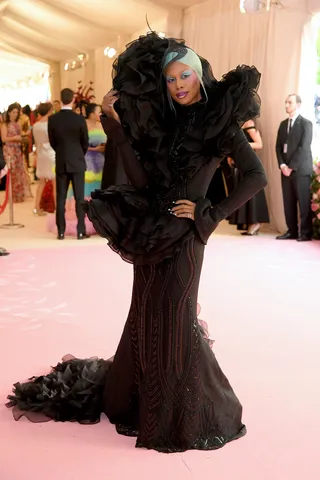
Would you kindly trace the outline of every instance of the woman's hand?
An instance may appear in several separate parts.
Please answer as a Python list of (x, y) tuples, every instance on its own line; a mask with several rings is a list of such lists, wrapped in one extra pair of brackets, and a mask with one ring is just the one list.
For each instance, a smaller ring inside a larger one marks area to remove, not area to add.
[(100, 153), (104, 153), (105, 151), (105, 146), (103, 145), (99, 145), (96, 147), (96, 151)]
[(188, 200), (180, 200), (176, 202), (175, 201), (175, 205), (171, 210), (172, 213), (179, 218), (186, 218), (194, 220), (195, 218), (194, 216), (196, 204)]
[(90, 147), (89, 146), (88, 151), (93, 151), (97, 152), (104, 153), (105, 149), (105, 146), (103, 145), (99, 145), (95, 147)]
[(114, 107), (115, 102), (119, 100), (118, 94), (115, 90), (111, 90), (104, 96), (102, 104), (102, 110), (105, 115), (112, 118), (120, 123), (120, 119), (119, 116), (115, 110)]

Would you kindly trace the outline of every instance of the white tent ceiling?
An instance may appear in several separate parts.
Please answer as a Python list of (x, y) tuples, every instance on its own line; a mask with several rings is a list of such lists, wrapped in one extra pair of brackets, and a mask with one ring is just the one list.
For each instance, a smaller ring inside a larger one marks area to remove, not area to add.
[[(44, 70), (44, 62), (64, 61), (80, 53), (85, 53), (90, 50), (116, 42), (119, 35), (129, 35), (144, 28), (146, 14), (151, 26), (165, 15), (168, 3), (160, 0), (13, 0), (0, 0), (0, 84), (4, 85), (14, 79), (31, 76), (34, 72), (38, 73)], [(170, 5), (179, 8), (187, 7), (202, 0), (171, 0)]]

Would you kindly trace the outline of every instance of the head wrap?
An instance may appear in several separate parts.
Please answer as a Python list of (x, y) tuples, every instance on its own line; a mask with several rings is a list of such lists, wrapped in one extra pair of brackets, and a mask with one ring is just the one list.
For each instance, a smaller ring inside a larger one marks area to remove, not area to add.
[[(205, 97), (205, 101), (207, 101), (207, 94), (204, 86), (203, 77), (203, 68), (202, 63), (199, 57), (191, 48), (190, 48), (183, 45), (176, 47), (170, 49), (170, 47), (164, 56), (162, 70), (164, 74), (166, 69), (170, 64), (174, 62), (178, 62), (189, 66), (196, 74), (202, 87), (203, 92)], [(168, 97), (171, 108), (175, 109), (174, 108), (171, 96), (168, 91)]]

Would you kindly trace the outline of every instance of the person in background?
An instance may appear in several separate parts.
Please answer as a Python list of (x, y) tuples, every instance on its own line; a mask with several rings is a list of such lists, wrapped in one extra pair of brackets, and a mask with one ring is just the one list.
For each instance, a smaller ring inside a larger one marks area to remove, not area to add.
[[(313, 232), (310, 189), (313, 170), (313, 160), (311, 147), (313, 132), (313, 127), (312, 122), (300, 115), (299, 111), (301, 106), (301, 97), (296, 94), (290, 94), (287, 98), (285, 104), (286, 111), (288, 118), (281, 122), (278, 132), (276, 144), (276, 151), (279, 167), (281, 171), (282, 190), (286, 222), (288, 231), (282, 235), (275, 237), (279, 240), (286, 240), (295, 239), (299, 241), (308, 241), (312, 240)], [(298, 223), (298, 204), (300, 213), (300, 229)]]
[(16, 103), (9, 105), (7, 113), (6, 120), (1, 129), (1, 133), (2, 141), (4, 144), (3, 152), (6, 163), (11, 162), (11, 172), (12, 192), (13, 202), (18, 203), (23, 202), (25, 198), (31, 195), (29, 177), (24, 164), (21, 145), (25, 140), (25, 134), (22, 134), (21, 130), (21, 126), (19, 122), (19, 117), (20, 111)]
[(51, 180), (53, 183), (53, 191), (55, 196), (55, 175), (54, 171), (55, 163), (55, 153), (50, 144), (48, 134), (48, 119), (51, 114), (52, 116), (53, 108), (51, 103), (41, 103), (38, 108), (38, 112), (40, 116), (40, 120), (36, 122), (33, 128), (33, 134), (36, 148), (37, 160), (36, 175), (40, 181), (37, 188), (34, 211), (33, 211), (35, 215), (43, 216), (46, 213), (40, 208), (40, 204), (43, 192), (46, 182)]
[[(0, 143), (0, 180), (7, 174), (8, 170), (8, 168), (4, 159), (1, 140)], [(5, 249), (2, 247), (0, 247), (0, 256), (5, 256), (9, 255), (9, 252)]]
[(54, 114), (60, 112), (61, 108), (61, 102), (58, 100), (54, 100), (53, 103), (53, 112)]
[[(85, 178), (84, 195), (86, 199), (90, 199), (93, 191), (100, 189), (101, 185), (103, 165), (104, 165), (104, 153), (106, 141), (106, 137), (100, 121), (101, 107), (93, 102), (86, 105), (86, 121), (88, 129), (89, 141), (89, 145), (88, 150), (85, 156), (86, 166)], [(66, 217), (66, 234), (73, 236), (77, 234), (77, 221), (75, 200), (72, 187), (69, 188), (67, 197), (65, 219)], [(95, 234), (96, 232), (88, 218), (85, 218), (86, 232), (89, 235)], [(55, 229), (53, 216), (48, 217), (48, 230), (53, 233)]]
[[(238, 230), (247, 230), (241, 234), (243, 235), (252, 236), (258, 234), (262, 223), (269, 223), (269, 216), (265, 193), (266, 191), (262, 190), (258, 193), (231, 215), (230, 224), (237, 225)], [(263, 144), (261, 136), (255, 124), (251, 119), (244, 124), (242, 128), (250, 145), (255, 151), (263, 149)], [(235, 184), (239, 183), (239, 176), (242, 174), (235, 168)], [(232, 159), (228, 159), (231, 166), (233, 163)]]
[(71, 182), (76, 202), (76, 212), (78, 221), (77, 228), (77, 235), (79, 240), (88, 238), (85, 228), (85, 214), (82, 205), (84, 198), (84, 187), (86, 166), (85, 157), (89, 144), (88, 137), (88, 130), (85, 119), (80, 115), (75, 114), (72, 110), (74, 99), (74, 92), (70, 89), (66, 88), (61, 91), (61, 96), (62, 106), (61, 111), (49, 117), (48, 122), (48, 129), (50, 145), (56, 151), (56, 197), (57, 201), (56, 206), (56, 222), (58, 233), (58, 240), (64, 240), (66, 225), (65, 212), (65, 208), (68, 189)]

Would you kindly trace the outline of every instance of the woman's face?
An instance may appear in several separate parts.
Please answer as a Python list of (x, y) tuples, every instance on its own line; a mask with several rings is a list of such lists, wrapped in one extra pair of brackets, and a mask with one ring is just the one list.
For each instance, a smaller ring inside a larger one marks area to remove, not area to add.
[(201, 90), (200, 82), (197, 75), (194, 70), (187, 65), (179, 62), (173, 62), (165, 69), (165, 77), (168, 90), (173, 100), (182, 105), (188, 106), (201, 100)]
[(9, 117), (11, 122), (15, 122), (17, 119), (19, 114), (19, 110), (16, 108), (15, 108), (9, 112)]

